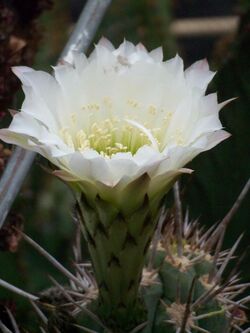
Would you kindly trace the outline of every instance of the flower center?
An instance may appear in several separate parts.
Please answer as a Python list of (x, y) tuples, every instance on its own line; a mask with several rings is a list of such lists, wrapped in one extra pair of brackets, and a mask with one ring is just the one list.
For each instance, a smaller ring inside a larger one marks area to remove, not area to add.
[[(115, 105), (113, 100), (109, 97), (104, 97), (100, 103), (91, 103), (83, 106), (80, 114), (74, 113), (70, 115), (69, 122), (70, 126), (62, 128), (59, 133), (64, 142), (76, 151), (83, 151), (86, 149), (93, 149), (103, 156), (110, 157), (114, 154), (121, 152), (129, 152), (134, 155), (139, 148), (145, 145), (149, 145), (158, 151), (162, 151), (167, 145), (185, 145), (183, 134), (179, 127), (169, 130), (169, 127), (173, 114), (164, 108), (153, 105), (144, 105), (133, 99), (128, 99), (124, 105)], [(125, 111), (116, 112), (118, 108)]]
[(155, 140), (151, 132), (141, 125), (134, 121), (125, 119), (121, 120), (113, 118), (108, 118), (103, 121), (95, 122), (86, 130), (81, 129), (76, 131), (73, 133), (67, 128), (61, 129), (60, 134), (66, 144), (78, 151), (82, 151), (86, 149), (93, 149), (102, 155), (109, 157), (118, 152), (131, 152), (133, 155), (142, 145), (151, 145), (152, 143), (156, 144)]

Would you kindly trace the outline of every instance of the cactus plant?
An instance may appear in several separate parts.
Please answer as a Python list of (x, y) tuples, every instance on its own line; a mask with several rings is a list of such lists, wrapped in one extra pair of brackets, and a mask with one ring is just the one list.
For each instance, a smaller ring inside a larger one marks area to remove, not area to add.
[[(178, 182), (174, 185), (175, 208), (166, 215), (164, 198), (180, 175), (192, 171), (183, 167), (198, 154), (212, 148), (230, 135), (222, 129), (217, 112), (228, 102), (218, 104), (216, 94), (205, 95), (206, 86), (215, 74), (209, 70), (207, 61), (200, 61), (184, 71), (182, 61), (178, 56), (167, 62), (162, 61), (162, 49), (157, 49), (149, 52), (140, 44), (136, 46), (126, 41), (116, 50), (109, 41), (102, 39), (89, 59), (78, 53), (71, 53), (72, 64), (61, 64), (55, 68), (55, 77), (23, 67), (14, 68), (14, 72), (22, 80), (26, 96), (21, 113), (15, 113), (10, 128), (0, 130), (0, 139), (38, 152), (52, 162), (52, 173), (66, 182), (71, 189), (76, 200), (76, 218), (78, 227), (87, 242), (92, 264), (88, 266), (77, 262), (75, 275), (68, 271), (28, 236), (23, 237), (70, 279), (69, 286), (62, 286), (51, 277), (54, 287), (44, 292), (38, 297), (14, 288), (19, 293), (31, 299), (33, 305), (43, 322), (42, 331), (53, 332), (77, 332), (81, 330), (100, 333), (151, 332), (208, 332), (215, 333), (239, 327), (243, 318), (239, 320), (231, 307), (241, 307), (238, 302), (231, 299), (247, 286), (238, 283), (238, 277), (233, 274), (225, 282), (220, 278), (239, 243), (239, 239), (229, 252), (220, 252), (226, 223), (224, 219), (216, 230), (211, 229), (202, 235), (196, 224), (190, 224), (187, 216), (183, 224)], [(3, 286), (13, 289), (8, 283), (2, 282)], [(215, 252), (211, 252), (216, 242)]]
[[(41, 322), (40, 327), (41, 332), (96, 332), (100, 333), (115, 332), (170, 333), (208, 332), (212, 333), (249, 332), (243, 328), (247, 321), (245, 310), (249, 297), (242, 297), (243, 293), (250, 284), (241, 282), (237, 268), (237, 264), (225, 277), (224, 272), (229, 262), (235, 258), (235, 251), (239, 243), (241, 235), (231, 249), (221, 252), (220, 247), (224, 234), (223, 229), (231, 214), (227, 215), (225, 220), (207, 230), (200, 227), (198, 220), (189, 221), (188, 211), (185, 215), (184, 221), (180, 220), (180, 215), (176, 208), (178, 205), (175, 201), (175, 208), (167, 211), (162, 211), (154, 238), (147, 253), (147, 259), (142, 271), (139, 290), (138, 299), (141, 303), (141, 312), (133, 306), (130, 316), (134, 317), (134, 327), (126, 327), (125, 318), (123, 327), (114, 322), (100, 311), (97, 282), (93, 273), (93, 266), (88, 262), (79, 262), (78, 258), (82, 258), (81, 247), (74, 245), (75, 274), (71, 273), (27, 235), (23, 234), (24, 239), (44, 256), (70, 280), (66, 286), (60, 284), (51, 276), (52, 287), (40, 293), (37, 297), (6, 284), (0, 281), (2, 285), (28, 298), (31, 302)], [(102, 306), (107, 305), (107, 310), (112, 309), (112, 301), (117, 307), (120, 297), (116, 298), (111, 288), (110, 299), (106, 298), (101, 299)], [(76, 214), (78, 240), (81, 233), (81, 222)], [(250, 186), (249, 181), (239, 199), (242, 200)], [(106, 285), (111, 286), (117, 282), (110, 280)], [(120, 268), (126, 274), (126, 268)], [(117, 309), (120, 316), (121, 309)]]

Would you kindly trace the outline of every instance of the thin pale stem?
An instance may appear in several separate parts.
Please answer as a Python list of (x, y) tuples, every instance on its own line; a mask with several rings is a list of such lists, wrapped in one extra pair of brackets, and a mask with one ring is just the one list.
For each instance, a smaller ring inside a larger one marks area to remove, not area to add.
[(61, 264), (51, 255), (44, 249), (38, 244), (28, 236), (26, 234), (22, 233), (24, 240), (25, 240), (32, 246), (42, 255), (55, 267), (68, 278), (73, 281), (79, 286), (83, 289), (87, 291), (88, 289), (86, 285), (84, 285), (83, 281), (79, 279), (75, 276), (69, 271)]
[(12, 325), (14, 330), (14, 333), (20, 333), (20, 331), (18, 327), (15, 319), (13, 315), (9, 309), (8, 308), (7, 306), (6, 308), (6, 312), (7, 312)]
[(19, 288), (14, 286), (11, 284), (1, 279), (0, 280), (0, 286), (9, 290), (17, 294), (29, 299), (29, 300), (36, 301), (40, 299), (37, 296), (33, 295), (32, 294), (22, 290), (22, 289)]
[(48, 322), (48, 320), (47, 318), (35, 302), (31, 301), (31, 305), (32, 305), (35, 311), (38, 315), (39, 317), (46, 326)]
[(225, 231), (230, 222), (238, 210), (250, 189), (250, 178), (246, 183), (235, 202), (232, 207), (226, 215), (219, 224), (217, 228), (214, 231), (210, 238), (211, 240), (207, 243), (208, 248), (212, 248), (212, 247), (216, 242), (221, 243), (223, 240)]
[(182, 208), (180, 196), (179, 182), (177, 181), (174, 185), (174, 193), (175, 205), (176, 227), (177, 245), (177, 253), (180, 258), (183, 254), (182, 234), (182, 228), (183, 221), (182, 214)]
[(136, 333), (140, 331), (147, 326), (148, 322), (147, 321), (143, 323), (134, 328), (130, 333)]
[(155, 235), (152, 242), (152, 247), (149, 256), (148, 270), (151, 271), (153, 268), (155, 258), (157, 250), (157, 246), (161, 238), (162, 232), (161, 233), (163, 224), (166, 219), (166, 210), (164, 206), (161, 210), (160, 215), (159, 222), (158, 222), (156, 230)]
[(180, 333), (185, 333), (187, 322), (189, 317), (191, 313), (191, 306), (193, 294), (194, 289), (196, 281), (196, 279), (195, 277), (192, 281), (187, 301), (184, 315), (181, 327)]
[(3, 333), (14, 333), (8, 329), (3, 323), (0, 319), (0, 329), (1, 329)]

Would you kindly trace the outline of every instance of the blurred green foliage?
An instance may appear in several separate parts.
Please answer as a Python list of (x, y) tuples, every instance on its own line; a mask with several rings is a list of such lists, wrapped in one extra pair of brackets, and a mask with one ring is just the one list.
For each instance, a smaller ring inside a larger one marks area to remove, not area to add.
[(98, 33), (97, 39), (103, 36), (111, 40), (114, 45), (117, 46), (122, 42), (124, 38), (136, 44), (140, 42), (144, 44), (149, 49), (155, 48), (161, 46), (163, 47), (165, 57), (169, 57), (175, 54), (175, 45), (173, 37), (169, 34), (169, 27), (172, 17), (172, 0), (139, 0), (135, 1), (121, 0), (115, 0), (112, 4), (105, 17), (102, 23)]

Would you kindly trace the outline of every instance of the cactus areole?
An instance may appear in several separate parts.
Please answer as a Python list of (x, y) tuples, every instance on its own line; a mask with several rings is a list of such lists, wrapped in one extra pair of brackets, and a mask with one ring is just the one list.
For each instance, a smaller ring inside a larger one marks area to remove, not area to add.
[(206, 87), (215, 74), (209, 70), (206, 60), (199, 61), (187, 69), (183, 69), (183, 61), (179, 56), (164, 62), (161, 48), (148, 52), (142, 44), (135, 46), (125, 40), (116, 50), (109, 41), (102, 39), (88, 59), (81, 53), (71, 53), (72, 63), (64, 63), (54, 67), (54, 75), (24, 67), (17, 67), (12, 70), (22, 81), (25, 98), (20, 112), (15, 113), (9, 128), (0, 130), (0, 138), (5, 141), (39, 153), (50, 161), (56, 168), (53, 173), (71, 185), (77, 199), (77, 210), (88, 245), (99, 289), (99, 310), (102, 317), (112, 326), (120, 327), (125, 331), (133, 327), (138, 319), (143, 320), (143, 305), (137, 295), (146, 253), (157, 223), (157, 216), (164, 197), (178, 176), (192, 171), (183, 167), (199, 153), (210, 149), (229, 136), (222, 128), (218, 113), (225, 103), (218, 104), (216, 94), (205, 95)]

